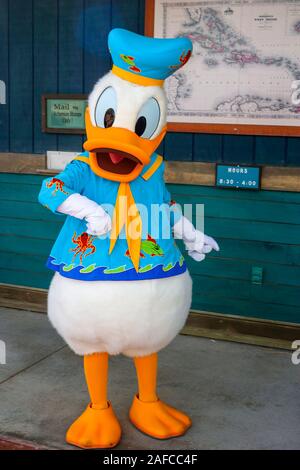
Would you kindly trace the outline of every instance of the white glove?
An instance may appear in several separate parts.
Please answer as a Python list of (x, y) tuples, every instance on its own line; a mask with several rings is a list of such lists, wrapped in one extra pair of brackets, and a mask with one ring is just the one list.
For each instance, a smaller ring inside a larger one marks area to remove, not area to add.
[(76, 193), (68, 197), (57, 209), (58, 212), (75, 217), (79, 219), (85, 219), (87, 224), (87, 233), (91, 235), (99, 236), (105, 234), (111, 230), (111, 218), (103, 208), (95, 202), (86, 197)]
[(184, 216), (178, 221), (177, 221), (173, 228), (175, 238), (178, 238), (183, 240), (188, 253), (193, 259), (197, 261), (201, 261), (205, 259), (205, 255), (209, 253), (214, 249), (215, 251), (219, 251), (219, 247), (217, 243), (213, 238), (206, 235), (200, 231), (196, 230), (192, 223)]

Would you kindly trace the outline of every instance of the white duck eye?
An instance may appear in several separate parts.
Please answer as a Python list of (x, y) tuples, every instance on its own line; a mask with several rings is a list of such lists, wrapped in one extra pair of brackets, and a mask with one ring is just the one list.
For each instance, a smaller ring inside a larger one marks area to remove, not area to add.
[(137, 118), (135, 128), (135, 132), (138, 136), (149, 139), (153, 135), (157, 128), (160, 120), (160, 115), (161, 115), (159, 103), (155, 98), (151, 97), (144, 103), (139, 112)]
[(115, 115), (117, 107), (117, 96), (116, 92), (113, 87), (107, 87), (101, 94), (98, 99), (95, 110), (95, 121), (97, 126), (103, 128), (111, 127), (115, 119)]

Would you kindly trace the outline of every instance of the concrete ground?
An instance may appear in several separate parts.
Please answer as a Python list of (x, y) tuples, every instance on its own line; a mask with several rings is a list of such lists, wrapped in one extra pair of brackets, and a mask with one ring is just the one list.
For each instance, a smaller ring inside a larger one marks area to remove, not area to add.
[[(159, 394), (162, 399), (188, 413), (193, 418), (193, 426), (183, 437), (166, 441), (155, 440), (140, 433), (130, 424), (127, 417), (128, 409), (136, 389), (136, 381), (132, 361), (124, 357), (112, 357), (110, 365), (110, 398), (123, 427), (123, 437), (118, 449), (149, 449), (300, 449), (300, 366), (291, 364), (291, 354), (285, 351), (179, 335), (168, 348), (160, 353), (159, 384)], [(85, 408), (88, 398), (83, 374), (81, 358), (72, 353), (51, 327), (45, 315), (8, 309), (0, 309), (0, 339), (6, 343), (7, 354), (6, 365), (0, 365), (0, 434), (28, 440), (55, 449), (72, 449), (64, 441), (65, 431), (71, 423)]]

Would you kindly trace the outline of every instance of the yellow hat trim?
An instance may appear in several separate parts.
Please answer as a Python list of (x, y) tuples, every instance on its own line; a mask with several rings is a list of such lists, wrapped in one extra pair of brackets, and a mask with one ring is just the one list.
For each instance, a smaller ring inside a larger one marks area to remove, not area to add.
[(115, 65), (113, 65), (112, 69), (112, 73), (113, 73), (123, 79), (136, 84), (144, 86), (163, 86), (164, 80), (160, 80), (147, 77), (140, 75), (138, 75), (129, 71), (127, 71)]

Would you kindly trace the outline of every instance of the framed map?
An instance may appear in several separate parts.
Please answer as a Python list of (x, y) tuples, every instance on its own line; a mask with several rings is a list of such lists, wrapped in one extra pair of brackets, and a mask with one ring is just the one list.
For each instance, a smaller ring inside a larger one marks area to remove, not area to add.
[(208, 0), (204, 1), (146, 0), (145, 35), (165, 38), (185, 36), (193, 41), (193, 54), (188, 64), (166, 80), (165, 86), (168, 97), (168, 128), (174, 131), (215, 133), (300, 136), (300, 0)]

